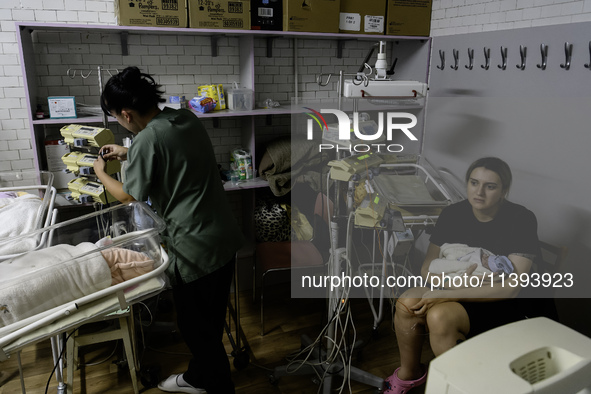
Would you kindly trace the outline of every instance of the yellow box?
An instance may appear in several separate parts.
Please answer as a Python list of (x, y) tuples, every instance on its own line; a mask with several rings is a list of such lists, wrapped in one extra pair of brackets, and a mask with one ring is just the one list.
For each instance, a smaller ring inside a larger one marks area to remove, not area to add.
[(340, 11), (339, 30), (341, 33), (358, 34), (384, 34), (386, 22), (386, 0), (365, 0), (361, 2), (358, 0), (340, 0)]
[(189, 20), (189, 27), (193, 28), (214, 29), (227, 29), (250, 30), (250, 0), (188, 0)]
[(287, 31), (308, 32), (339, 33), (339, 22), (340, 0), (284, 0), (283, 7), (283, 30)]
[(432, 4), (432, 0), (388, 0), (387, 9), (386, 35), (411, 36), (430, 36), (430, 31)]
[(124, 26), (172, 27), (177, 27), (184, 28), (188, 26), (187, 5), (186, 0), (115, 0), (115, 14), (117, 17), (117, 24)]
[(226, 109), (226, 102), (223, 88), (223, 84), (215, 84), (211, 85), (207, 85), (199, 86), (197, 92), (199, 96), (209, 97), (215, 100), (216, 104), (213, 110), (221, 110)]

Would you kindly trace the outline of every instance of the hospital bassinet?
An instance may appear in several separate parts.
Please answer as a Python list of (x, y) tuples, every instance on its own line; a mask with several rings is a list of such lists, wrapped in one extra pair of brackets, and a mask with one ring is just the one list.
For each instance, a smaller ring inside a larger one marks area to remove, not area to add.
[(168, 256), (161, 246), (159, 233), (164, 227), (163, 221), (144, 203), (135, 202), (125, 205), (119, 205), (9, 239), (0, 239), (0, 247), (27, 239), (46, 237), (46, 247), (0, 262), (0, 338), (0, 361), (27, 345), (72, 329), (98, 317), (120, 309), (124, 309), (143, 298), (157, 294), (166, 287), (164, 271), (168, 264)]
[[(0, 172), (0, 239), (9, 238), (30, 232), (52, 224), (54, 220), (53, 209), (56, 193), (53, 183), (53, 174), (45, 171), (25, 171), (21, 172)], [(19, 242), (11, 242), (0, 244), (0, 261), (14, 257), (25, 252), (43, 247), (46, 237), (25, 238)]]

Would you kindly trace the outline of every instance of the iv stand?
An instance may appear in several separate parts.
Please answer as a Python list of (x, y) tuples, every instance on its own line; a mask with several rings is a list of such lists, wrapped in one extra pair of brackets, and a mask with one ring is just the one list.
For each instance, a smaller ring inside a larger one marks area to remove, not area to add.
[[(381, 391), (385, 380), (379, 377), (340, 361), (326, 362), (326, 355), (331, 353), (334, 346), (333, 342), (328, 340), (326, 351), (314, 347), (311, 351), (311, 359), (306, 359), (307, 363), (294, 361), (294, 366), (287, 365), (275, 367), (270, 377), (271, 383), (275, 383), (280, 376), (316, 374), (323, 377), (322, 386), (323, 394), (330, 394), (332, 390), (332, 381), (335, 376), (345, 377), (346, 373), (351, 380), (376, 388)], [(335, 247), (338, 243), (339, 226), (336, 220), (339, 212), (331, 220), (331, 253), (328, 265), (332, 275), (341, 275), (341, 266), (339, 257), (342, 250)], [(341, 69), (337, 86), (338, 94), (338, 110), (342, 109), (342, 95), (345, 75), (361, 76), (358, 74), (345, 74)], [(342, 298), (333, 290), (329, 296), (329, 316), (337, 310)], [(336, 328), (333, 321), (328, 323), (327, 334), (330, 339), (336, 339)], [(314, 343), (305, 333), (301, 338), (301, 346), (305, 349)], [(339, 201), (338, 186), (335, 190), (335, 201)], [(330, 73), (328, 79), (324, 85), (318, 78), (318, 83), (324, 87), (330, 79)], [(358, 107), (357, 100), (354, 100), (354, 112)], [(349, 189), (351, 189), (353, 182), (349, 180)], [(352, 349), (357, 344), (352, 344)]]

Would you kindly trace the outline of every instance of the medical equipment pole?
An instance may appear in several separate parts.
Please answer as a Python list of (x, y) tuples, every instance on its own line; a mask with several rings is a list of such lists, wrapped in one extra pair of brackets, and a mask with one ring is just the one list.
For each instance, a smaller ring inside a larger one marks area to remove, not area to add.
[(63, 380), (63, 360), (61, 356), (61, 350), (64, 345), (58, 336), (55, 336), (50, 339), (54, 364), (58, 364), (55, 370), (56, 378), (58, 385), (57, 390), (57, 394), (64, 394), (66, 391), (66, 385)]
[[(99, 97), (102, 96), (103, 91), (102, 74), (102, 70), (101, 65), (97, 66), (98, 72), (98, 77), (99, 93)], [(107, 114), (103, 112), (102, 116), (103, 118), (103, 126), (105, 129), (108, 128), (108, 118)]]

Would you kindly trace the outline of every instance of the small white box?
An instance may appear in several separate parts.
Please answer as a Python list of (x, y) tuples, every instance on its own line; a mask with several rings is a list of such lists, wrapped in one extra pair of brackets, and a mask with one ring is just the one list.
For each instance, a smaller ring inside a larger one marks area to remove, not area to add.
[(73, 118), (77, 118), (76, 105), (74, 96), (55, 96), (53, 97), (48, 97), (48, 103), (50, 118), (57, 119)]

